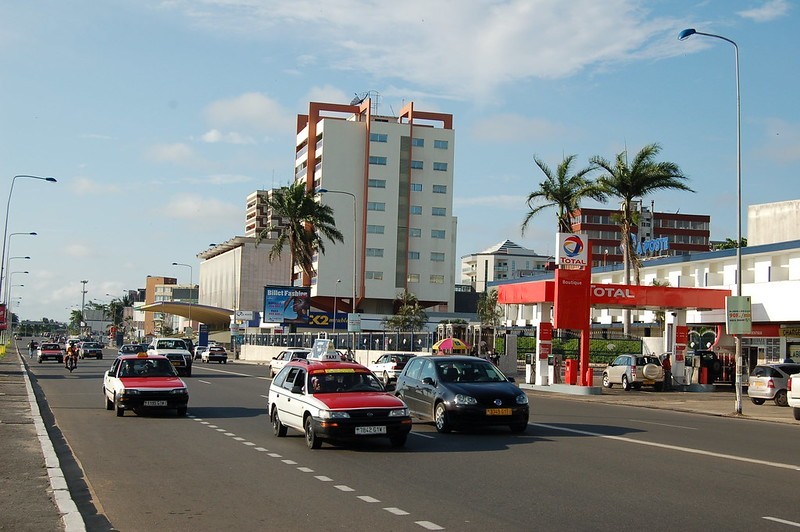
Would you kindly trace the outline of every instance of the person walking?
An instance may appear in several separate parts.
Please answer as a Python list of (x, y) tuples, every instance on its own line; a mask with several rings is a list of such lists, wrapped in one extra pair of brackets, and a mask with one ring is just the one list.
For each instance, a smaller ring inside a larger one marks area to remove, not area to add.
[(664, 372), (664, 376), (663, 391), (672, 391), (672, 380), (671, 365), (670, 354), (668, 353), (663, 356), (662, 365)]
[(28, 345), (29, 353), (29, 358), (33, 358), (36, 348), (36, 343), (32, 340), (31, 340)]

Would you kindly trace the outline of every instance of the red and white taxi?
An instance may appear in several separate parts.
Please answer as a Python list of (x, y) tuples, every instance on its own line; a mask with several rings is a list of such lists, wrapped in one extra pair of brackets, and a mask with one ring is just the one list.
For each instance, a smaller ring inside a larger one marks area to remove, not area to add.
[(116, 416), (123, 416), (126, 410), (132, 410), (138, 413), (144, 409), (176, 409), (178, 416), (186, 416), (189, 397), (187, 387), (168, 358), (160, 355), (151, 355), (143, 352), (135, 355), (120, 355), (114, 362), (111, 368), (104, 375), (103, 388), (106, 410), (116, 409)]
[(309, 448), (318, 449), (324, 441), (358, 440), (377, 437), (388, 438), (394, 447), (403, 447), (413, 425), (406, 403), (389, 393), (391, 386), (387, 390), (369, 369), (359, 364), (342, 361), (339, 355), (331, 349), (322, 355), (312, 353), (308, 358), (289, 362), (271, 382), (268, 398), (268, 410), (274, 433), (278, 437), (286, 436), (288, 426), (304, 434)]

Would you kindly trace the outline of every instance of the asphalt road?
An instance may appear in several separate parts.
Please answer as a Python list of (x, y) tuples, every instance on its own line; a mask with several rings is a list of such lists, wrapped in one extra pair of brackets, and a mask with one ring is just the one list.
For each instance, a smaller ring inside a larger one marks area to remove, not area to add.
[(35, 386), (40, 385), (62, 440), (57, 444), (72, 492), (90, 530), (308, 530), (371, 529), (394, 530), (659, 530), (723, 528), (727, 530), (786, 530), (800, 523), (796, 491), (800, 470), (796, 426), (613, 405), (531, 394), (532, 418), (526, 435), (513, 435), (505, 428), (441, 435), (429, 424), (416, 424), (405, 449), (393, 449), (384, 441), (310, 451), (298, 432), (280, 440), (272, 435), (265, 408), (268, 385), (266, 367), (231, 363), (224, 365), (195, 363), (193, 377), (185, 379), (190, 387), (189, 417), (177, 418), (174, 413), (140, 416), (130, 413), (120, 418), (104, 408), (101, 390), (102, 372), (111, 365), (112, 350), (104, 361), (84, 360), (71, 376), (58, 363), (32, 364)]

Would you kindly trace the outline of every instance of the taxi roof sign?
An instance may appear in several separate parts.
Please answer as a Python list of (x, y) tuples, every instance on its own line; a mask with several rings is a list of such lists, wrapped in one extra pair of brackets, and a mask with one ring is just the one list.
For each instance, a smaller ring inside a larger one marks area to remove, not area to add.
[(333, 340), (321, 338), (315, 341), (311, 351), (307, 358), (308, 360), (329, 361), (341, 361), (341, 355), (334, 349)]

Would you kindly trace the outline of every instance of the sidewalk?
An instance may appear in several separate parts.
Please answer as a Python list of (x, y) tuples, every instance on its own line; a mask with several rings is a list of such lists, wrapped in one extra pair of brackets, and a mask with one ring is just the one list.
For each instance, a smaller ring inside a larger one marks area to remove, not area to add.
[(80, 531), (85, 530), (84, 522), (68, 490), (59, 462), (44, 425), (21, 355), (13, 345), (0, 358), (0, 494), (0, 530), (29, 531), (53, 530)]

